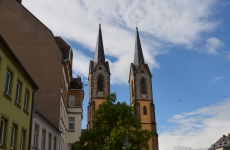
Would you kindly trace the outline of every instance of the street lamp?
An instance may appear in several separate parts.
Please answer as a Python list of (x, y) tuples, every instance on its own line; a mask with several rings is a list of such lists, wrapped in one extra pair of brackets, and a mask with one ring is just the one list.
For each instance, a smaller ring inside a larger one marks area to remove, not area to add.
[(131, 140), (128, 135), (129, 134), (126, 134), (125, 143), (124, 141), (122, 149), (125, 150), (129, 149), (131, 146), (132, 145)]

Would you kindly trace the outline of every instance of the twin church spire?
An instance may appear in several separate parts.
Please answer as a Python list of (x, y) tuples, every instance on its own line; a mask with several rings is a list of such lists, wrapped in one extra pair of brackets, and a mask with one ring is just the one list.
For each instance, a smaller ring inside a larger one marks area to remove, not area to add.
[[(103, 43), (102, 33), (101, 28), (101, 24), (99, 24), (99, 28), (97, 40), (95, 52), (94, 58), (94, 62), (98, 62), (101, 58), (102, 62), (105, 62), (104, 48)], [(134, 64), (137, 65), (141, 63), (142, 61), (144, 64), (144, 58), (141, 45), (138, 29), (136, 26), (136, 38), (135, 43), (134, 60)]]
[(95, 62), (99, 61), (101, 59), (104, 63), (105, 61), (104, 50), (103, 41), (101, 28), (101, 24), (99, 24), (99, 30), (97, 40), (95, 52), (94, 61)]
[[(135, 62), (131, 63), (129, 78), (130, 96), (130, 105), (134, 107), (134, 113), (136, 117), (140, 118), (141, 125), (142, 125), (141, 129), (143, 130), (145, 129), (150, 130), (155, 134), (151, 138), (149, 142), (149, 149), (154, 150), (159, 150), (158, 143), (158, 136), (156, 127), (155, 112), (155, 105), (153, 104), (152, 83), (152, 76), (148, 66), (149, 65), (145, 63), (143, 54), (139, 35), (138, 28), (136, 28), (136, 36), (134, 54), (134, 61)], [(110, 93), (110, 75), (109, 62), (105, 60), (103, 41), (102, 35), (101, 24), (99, 24), (99, 28), (96, 46), (94, 60), (90, 60), (88, 82), (89, 80), (89, 100), (87, 110), (88, 108), (87, 129), (91, 129), (93, 125), (93, 121), (95, 112), (106, 99), (106, 98)]]
[(142, 50), (139, 34), (137, 26), (136, 29), (136, 35), (135, 46), (134, 61), (134, 65), (137, 65), (141, 63), (142, 61), (144, 64), (144, 59)]

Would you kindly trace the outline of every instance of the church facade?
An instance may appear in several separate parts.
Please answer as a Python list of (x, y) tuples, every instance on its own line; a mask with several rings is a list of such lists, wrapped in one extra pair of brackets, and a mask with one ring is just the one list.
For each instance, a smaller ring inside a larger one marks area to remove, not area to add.
[[(152, 79), (151, 81), (152, 76), (147, 63), (145, 63), (143, 54), (139, 35), (137, 27), (136, 30), (136, 36), (134, 56), (134, 61), (135, 62), (131, 63), (129, 75), (130, 99), (130, 105), (134, 107), (134, 112), (135, 116), (139, 118), (141, 122), (142, 127), (143, 131), (145, 129), (149, 130), (154, 133), (153, 137), (149, 140), (149, 150), (159, 150), (158, 141), (158, 136), (156, 127), (155, 110), (155, 106), (153, 102), (152, 83)], [(87, 129), (92, 128), (92, 123), (94, 116), (95, 111), (97, 110), (99, 106), (106, 98), (110, 93), (110, 72), (109, 65), (108, 61), (105, 61), (103, 42), (102, 36), (101, 25), (99, 25), (99, 30), (95, 52), (94, 61), (90, 60), (88, 82), (89, 80), (89, 95), (88, 116)]]

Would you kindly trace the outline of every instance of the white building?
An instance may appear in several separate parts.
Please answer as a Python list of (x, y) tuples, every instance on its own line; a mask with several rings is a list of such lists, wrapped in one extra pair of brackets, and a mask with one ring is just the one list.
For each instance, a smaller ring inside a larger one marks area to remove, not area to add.
[(31, 137), (31, 150), (62, 150), (60, 149), (59, 148), (59, 143), (61, 132), (58, 128), (54, 125), (44, 116), (38, 111), (34, 109), (33, 114), (32, 124)]

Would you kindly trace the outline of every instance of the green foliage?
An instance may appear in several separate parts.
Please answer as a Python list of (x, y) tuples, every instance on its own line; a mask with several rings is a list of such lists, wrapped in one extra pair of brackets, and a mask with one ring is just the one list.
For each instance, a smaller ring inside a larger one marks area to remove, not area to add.
[(148, 143), (149, 139), (153, 136), (153, 133), (148, 130), (140, 130), (141, 128), (140, 120), (133, 115), (133, 108), (125, 103), (119, 105), (115, 104), (116, 100), (116, 94), (114, 93), (109, 95), (106, 99), (106, 101), (102, 103), (100, 107), (96, 110), (93, 122), (93, 128), (85, 131), (83, 135), (81, 136), (79, 141), (75, 142), (72, 146), (72, 150), (121, 150), (124, 142), (127, 132), (132, 142), (132, 146), (131, 146), (130, 150), (148, 149)]

